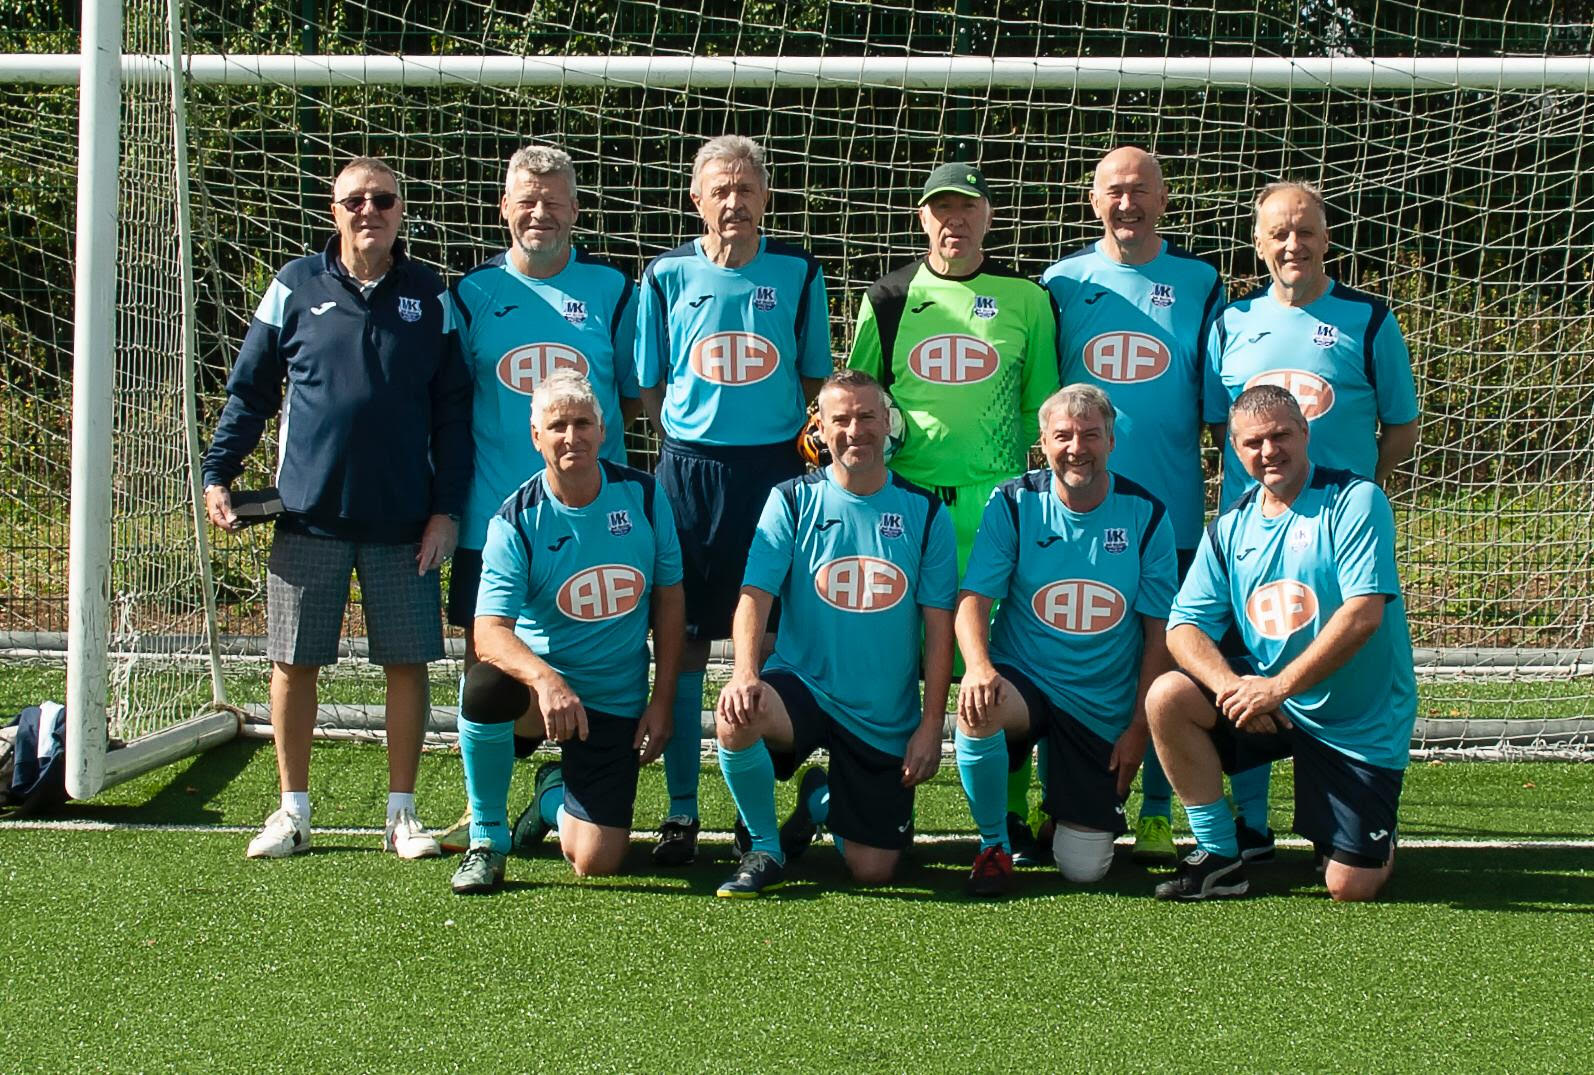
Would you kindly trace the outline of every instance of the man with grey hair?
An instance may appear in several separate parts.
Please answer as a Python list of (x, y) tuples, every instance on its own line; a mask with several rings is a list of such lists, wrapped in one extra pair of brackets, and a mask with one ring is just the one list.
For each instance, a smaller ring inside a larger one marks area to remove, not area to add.
[[(1316, 438), (1296, 397), (1283, 386), (1263, 383), (1242, 392), (1226, 418), (1233, 451), (1257, 484), (1207, 529), (1198, 557), (1175, 598), (1169, 618), (1168, 645), (1180, 668), (1158, 678), (1145, 702), (1156, 743), (1183, 802), (1197, 843), (1173, 879), (1156, 887), (1158, 899), (1197, 900), (1245, 895), (1243, 844), (1222, 793), (1222, 776), (1294, 756), (1294, 829), (1313, 842), (1330, 896), (1337, 900), (1367, 900), (1376, 896), (1392, 872), (1400, 792), (1417, 710), (1411, 643), (1396, 569), (1394, 516), (1378, 486), (1341, 469), (1318, 466), (1309, 454)], [(1238, 635), (1238, 649), (1220, 649), (1220, 639)]]
[[(471, 817), (468, 849), (451, 882), (456, 894), (492, 892), (502, 885), (506, 854), (514, 841), (507, 824), (507, 795), (514, 756), (513, 729), (518, 721), (534, 736), (561, 743), (561, 760), (538, 767), (525, 833), (514, 834), (524, 846), (555, 830), (565, 856), (580, 875), (614, 873), (627, 853), (639, 766), (658, 758), (669, 735), (674, 686), (684, 634), (679, 551), (669, 505), (649, 475), (600, 458), (605, 432), (604, 411), (590, 383), (573, 369), (551, 371), (535, 388), (531, 405), (531, 439), (545, 466), (509, 497), (489, 521), (474, 626), (480, 660), (466, 675), (459, 729)], [(652, 625), (657, 674), (649, 699), (647, 634)]]
[(255, 312), (227, 385), (228, 399), (203, 463), (207, 515), (213, 524), (230, 532), (241, 527), (229, 491), (270, 418), (281, 413), (277, 481), (285, 510), (276, 523), (267, 580), (268, 657), (272, 660), (271, 705), (282, 803), (248, 847), (248, 857), (283, 857), (307, 850), (310, 840), (309, 762), (318, 702), (318, 668), (336, 661), (351, 572), (358, 573), (372, 661), (385, 669), (390, 792), (383, 845), (407, 860), (439, 853), (414, 810), (414, 785), (428, 709), (427, 664), (443, 656), (438, 567), (453, 550), (470, 477), (470, 386), (459, 356), (452, 304), (436, 273), (409, 258), (398, 235), (403, 212), (397, 177), (381, 160), (361, 156), (347, 163), (333, 182), (331, 208), (336, 232), (322, 253), (297, 259), (277, 274)]
[(804, 469), (792, 441), (806, 420), (807, 405), (832, 369), (826, 291), (819, 265), (806, 250), (765, 236), (759, 229), (771, 195), (762, 147), (748, 138), (727, 134), (704, 143), (694, 160), (690, 194), (705, 227), (703, 236), (655, 258), (645, 270), (638, 305), (638, 379), (645, 408), (663, 440), (657, 472), (660, 487), (672, 504), (683, 550), (688, 644), (676, 693), (675, 736), (664, 757), (670, 804), (654, 857), (660, 865), (683, 865), (695, 857), (699, 825), (697, 794), (701, 765), (702, 681), (711, 641), (729, 637), (750, 543), (769, 489)]
[[(447, 610), (449, 623), (465, 630), (465, 670), (475, 663), (474, 608), (488, 521), (506, 498), (543, 466), (541, 456), (527, 450), (526, 431), (533, 390), (553, 370), (570, 369), (589, 379), (607, 418), (602, 458), (625, 463), (624, 430), (641, 411), (635, 380), (635, 286), (628, 274), (572, 244), (581, 205), (573, 164), (564, 150), (530, 144), (513, 153), (507, 165), (499, 211), (509, 230), (510, 246), (462, 277), (453, 288), (460, 317), (462, 348), (474, 382), (475, 470), (450, 579)], [(469, 819), (465, 816), (441, 837), (444, 850), (464, 850)], [(520, 753), (527, 753), (534, 738), (527, 733), (516, 740)]]
[(1113, 404), (1105, 392), (1092, 385), (1071, 385), (1050, 396), (1040, 408), (1041, 444), (1048, 465), (999, 484), (985, 508), (960, 591), (954, 625), (967, 665), (958, 694), (957, 764), (981, 843), (968, 883), (973, 894), (998, 897), (1012, 888), (1013, 858), (1006, 808), (1007, 772), (1027, 764), (1031, 748), (1043, 738), (1050, 746), (1043, 809), (1057, 821), (1050, 850), (1065, 879), (1083, 884), (1100, 879), (1111, 865), (1114, 838), (1125, 830), (1123, 803), (1150, 739), (1143, 702), (1151, 683), (1170, 667), (1163, 632), (1175, 586), (1175, 551), (1171, 524), (1162, 503), (1143, 487), (1107, 469), (1115, 445)]
[[(1392, 312), (1384, 301), (1331, 279), (1324, 262), (1331, 245), (1322, 195), (1313, 185), (1299, 182), (1277, 182), (1263, 187), (1255, 201), (1255, 249), (1269, 271), (1271, 284), (1227, 305), (1215, 320), (1206, 338), (1203, 417), (1221, 433), (1231, 404), (1247, 389), (1262, 384), (1279, 385), (1294, 394), (1310, 426), (1314, 461), (1323, 466), (1342, 469), (1380, 485), (1414, 450), (1418, 433), (1418, 407), (1409, 352)], [(1274, 845), (1268, 817), (1268, 769), (1231, 776), (1235, 807), (1241, 816), (1240, 843), (1246, 861), (1271, 859)], [(1220, 437), (1224, 444), (1220, 509), (1228, 511), (1255, 482), (1243, 466), (1231, 437)]]
[[(1205, 505), (1200, 438), (1203, 340), (1225, 297), (1217, 269), (1159, 235), (1159, 224), (1168, 204), (1168, 190), (1158, 158), (1136, 146), (1122, 146), (1104, 155), (1095, 170), (1088, 201), (1104, 232), (1099, 239), (1053, 264), (1041, 277), (1058, 311), (1061, 382), (1095, 384), (1111, 392), (1121, 444), (1113, 459), (1114, 470), (1148, 489), (1166, 505), (1173, 530), (1181, 576), (1193, 560), (1202, 531)], [(1152, 750), (1142, 768), (1142, 797), (1133, 856), (1138, 863), (1172, 864), (1177, 858), (1172, 836), (1170, 786)]]

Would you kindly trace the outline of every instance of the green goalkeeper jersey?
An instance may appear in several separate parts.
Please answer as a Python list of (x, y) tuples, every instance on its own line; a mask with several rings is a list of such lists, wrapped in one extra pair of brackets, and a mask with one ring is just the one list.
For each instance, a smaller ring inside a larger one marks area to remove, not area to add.
[(938, 274), (921, 258), (879, 280), (865, 294), (849, 366), (870, 373), (885, 385), (904, 415), (908, 435), (890, 466), (908, 480), (927, 487), (954, 487), (1003, 480), (1027, 469), (1027, 451), (1038, 435), (1037, 416), (1040, 405), (1058, 386), (1055, 318), (1048, 292), (1011, 268), (986, 259), (974, 275), (955, 277)]

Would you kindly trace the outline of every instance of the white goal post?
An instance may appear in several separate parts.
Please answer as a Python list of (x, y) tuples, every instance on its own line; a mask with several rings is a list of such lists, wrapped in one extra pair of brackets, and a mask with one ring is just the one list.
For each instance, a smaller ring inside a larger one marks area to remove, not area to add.
[[(229, 700), (218, 602), (196, 473), (207, 387), (228, 359), (239, 306), (292, 242), (244, 253), (223, 271), (213, 250), (236, 240), (194, 222), (268, 205), (274, 221), (295, 193), (235, 164), (230, 137), (254, 141), (237, 158), (277, 165), (295, 139), (329, 158), (340, 130), (292, 129), (296, 108), (317, 109), (359, 146), (403, 146), (411, 131), (362, 125), (328, 95), (431, 94), (465, 118), (514, 111), (504, 126), (414, 137), (412, 219), (451, 270), (500, 244), (492, 219), (456, 226), (449, 200), (484, 199), (493, 166), (460, 163), (483, 145), (502, 150), (529, 137), (562, 138), (566, 121), (579, 128), (578, 167), (604, 173), (594, 192), (613, 232), (681, 212), (671, 173), (686, 144), (713, 131), (690, 129), (671, 112), (682, 100), (711, 118), (762, 106), (782, 155), (777, 157), (777, 192), (799, 206), (776, 226), (804, 238), (831, 238), (838, 339), (874, 266), (913, 255), (899, 223), (858, 233), (900, 207), (900, 191), (870, 184), (839, 205), (836, 176), (885, 145), (869, 174), (907, 167), (910, 149), (951, 135), (953, 112), (971, 113), (989, 102), (1009, 127), (961, 132), (976, 145), (1001, 146), (1002, 190), (1043, 219), (1040, 237), (1007, 248), (1028, 267), (1031, 246), (1055, 257), (1059, 239), (1081, 235), (1077, 165), (1058, 176), (1055, 153), (1083, 157), (1104, 135), (1183, 147), (1171, 156), (1190, 162), (1179, 226), (1191, 235), (1221, 227), (1227, 244), (1217, 250), (1242, 275), (1256, 272), (1234, 237), (1256, 175), (1238, 159), (1255, 140), (1235, 131), (1251, 110), (1272, 110), (1261, 143), (1290, 150), (1314, 122), (1338, 137), (1380, 143), (1358, 112), (1388, 113), (1392, 144), (1421, 122), (1455, 128), (1404, 158), (1398, 144), (1363, 151), (1368, 174), (1304, 153), (1332, 201), (1348, 210), (1366, 204), (1367, 225), (1389, 246), (1361, 268), (1407, 305), (1414, 350), (1425, 348), (1428, 399), (1454, 401), (1397, 493), (1397, 507), (1426, 522), (1407, 539), (1404, 556), (1440, 560), (1462, 545), (1493, 550), (1500, 560), (1456, 554), (1442, 572), (1415, 571), (1428, 679), (1442, 683), (1469, 674), (1580, 683), (1531, 731), (1511, 701), (1471, 711), (1438, 689), (1424, 718), (1459, 725), (1425, 734), (1414, 746), (1539, 740), (1594, 746), (1587, 647), (1594, 643), (1588, 520), (1546, 521), (1545, 499), (1594, 490), (1587, 459), (1542, 497), (1522, 499), (1512, 490), (1529, 479), (1503, 467), (1496, 473), (1478, 422), (1523, 420), (1545, 413), (1572, 428), (1594, 419), (1594, 383), (1547, 357), (1530, 374), (1557, 378), (1544, 407), (1494, 399), (1497, 365), (1559, 349), (1587, 359), (1594, 346), (1579, 292), (1563, 302), (1527, 264), (1535, 238), (1501, 199), (1517, 183), (1536, 206), (1562, 196), (1529, 183), (1536, 141), (1579, 139), (1593, 107), (1594, 57), (977, 57), (964, 55), (255, 55), (188, 52), (177, 0), (84, 3), (81, 54), (0, 54), (0, 88), (78, 87), (75, 266), (103, 265), (114, 251), (119, 273), (77, 271), (72, 304), (71, 485), (66, 634), (70, 791), (76, 798), (223, 739), (238, 730), (239, 710)], [(190, 94), (221, 113), (232, 91), (282, 91), (259, 107), (282, 113), (256, 132), (186, 129)], [(135, 466), (113, 453), (122, 421), (142, 410), (143, 381), (163, 380), (171, 413)], [(115, 496), (139, 496), (163, 509), (161, 545), (130, 537)], [(1089, 132), (1055, 120), (1077, 100), (1131, 103), (1126, 121), (1104, 120)], [(1482, 263), (1490, 244), (1514, 244), (1502, 275), (1460, 280), (1435, 266), (1441, 258)], [(165, 716), (148, 724), (118, 723), (142, 703), (138, 675), (159, 679)], [(1425, 199), (1445, 198), (1436, 234), (1398, 214)], [(897, 94), (903, 102), (860, 119), (834, 101)], [(796, 147), (835, 141), (807, 186)], [(621, 253), (637, 259), (661, 247), (666, 232), (637, 233)], [(1547, 568), (1500, 551), (1531, 539), (1545, 550)], [(129, 379), (117, 364), (136, 345), (151, 370)], [(1429, 185), (1408, 203), (1397, 196), (1403, 168)], [(132, 123), (165, 125), (165, 141), (126, 136)], [(49, 619), (0, 623), (0, 633), (55, 629)], [(1207, 126), (1208, 100), (1230, 95), (1238, 103)], [(1453, 151), (1470, 172), (1452, 181), (1438, 155)], [(1516, 571), (1515, 593), (1495, 593), (1501, 572)], [(1178, 116), (1166, 129), (1153, 118), (1164, 100)], [(130, 228), (149, 241), (148, 250), (118, 241)], [(191, 532), (169, 533), (173, 512), (187, 516)], [(197, 306), (231, 311), (196, 325)], [(1545, 163), (1555, 181), (1580, 161)], [(623, 143), (625, 156), (606, 162), (604, 146)], [(177, 610), (146, 625), (149, 606)], [(1489, 529), (1489, 520), (1517, 519), (1512, 530)], [(1036, 171), (1061, 193), (1037, 192)], [(1575, 264), (1594, 259), (1582, 237)], [(1478, 133), (1495, 113), (1502, 131)], [(1488, 157), (1515, 157), (1490, 173)], [(624, 128), (623, 137), (605, 133), (606, 123)]]

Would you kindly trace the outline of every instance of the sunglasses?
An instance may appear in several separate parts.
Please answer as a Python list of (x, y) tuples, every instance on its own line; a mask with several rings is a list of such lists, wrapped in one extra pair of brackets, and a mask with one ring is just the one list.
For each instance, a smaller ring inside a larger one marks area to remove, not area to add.
[(386, 211), (392, 209), (397, 202), (398, 197), (395, 193), (387, 192), (380, 192), (375, 194), (361, 195), (351, 195), (334, 201), (350, 213), (358, 213), (368, 202), (376, 211)]

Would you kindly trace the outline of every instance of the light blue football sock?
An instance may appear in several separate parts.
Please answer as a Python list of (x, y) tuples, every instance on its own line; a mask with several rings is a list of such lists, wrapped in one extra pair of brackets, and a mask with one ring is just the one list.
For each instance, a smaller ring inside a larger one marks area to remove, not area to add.
[(784, 865), (785, 859), (780, 849), (775, 799), (775, 780), (773, 762), (765, 743), (761, 740), (742, 750), (731, 750), (720, 744), (718, 751), (721, 771), (740, 815), (750, 834), (752, 850), (767, 852)]
[(830, 796), (829, 782), (814, 791), (809, 795), (806, 801), (808, 811), (813, 822), (817, 825), (823, 825), (828, 819)]
[(845, 860), (844, 839), (838, 835), (832, 833), (832, 842), (839, 856), (840, 855)]
[(496, 851), (508, 853), (511, 841), (507, 812), (507, 800), (514, 760), (512, 739), (514, 724), (505, 722), (480, 723), (460, 717), (457, 724), (471, 816), (469, 838), (472, 843), (487, 841)]
[(1004, 729), (986, 738), (969, 737), (959, 728), (954, 737), (956, 762), (971, 814), (980, 835), (980, 850), (996, 845), (1011, 854), (1011, 845), (1007, 822), (1008, 802), (1007, 742)]
[(1239, 851), (1234, 819), (1227, 802), (1221, 797), (1210, 804), (1185, 806), (1190, 826), (1199, 847), (1213, 854), (1230, 858), (1238, 857)]
[(560, 830), (560, 815), (564, 809), (564, 788), (562, 783), (544, 791), (538, 802), (538, 812), (542, 821), (549, 826), (557, 834)]
[(1171, 818), (1171, 786), (1158, 758), (1154, 745), (1149, 745), (1142, 764), (1141, 775), (1142, 799), (1139, 818), (1158, 817), (1166, 819)]
[(676, 693), (672, 714), (674, 731), (663, 753), (666, 782), (670, 803), (667, 814), (698, 818), (698, 790), (701, 771), (701, 750), (702, 744), (701, 721), (704, 671), (679, 673), (676, 682)]
[(1230, 775), (1231, 794), (1234, 802), (1234, 811), (1243, 819), (1248, 827), (1262, 833), (1269, 831), (1269, 800), (1271, 764), (1264, 764)]

